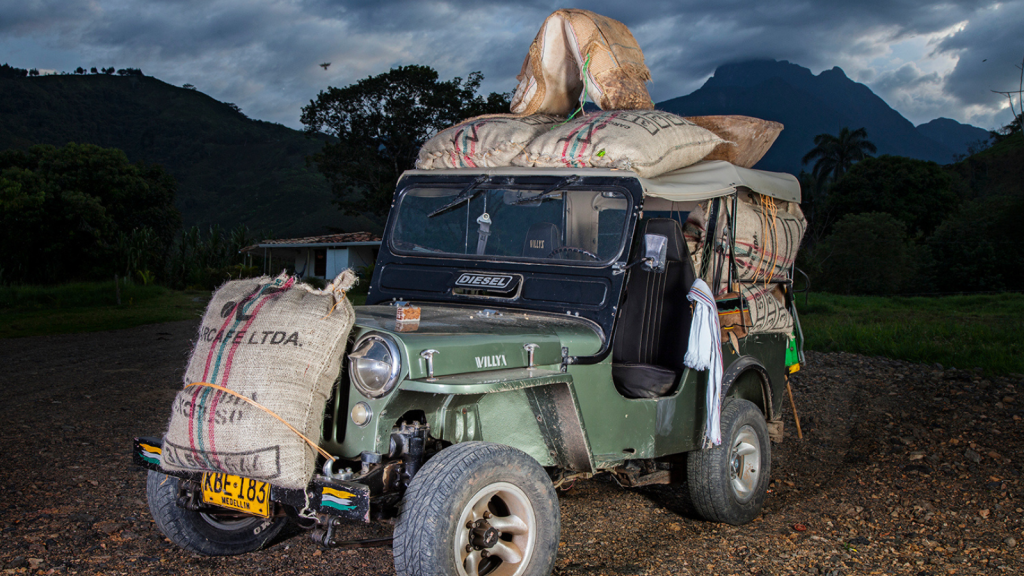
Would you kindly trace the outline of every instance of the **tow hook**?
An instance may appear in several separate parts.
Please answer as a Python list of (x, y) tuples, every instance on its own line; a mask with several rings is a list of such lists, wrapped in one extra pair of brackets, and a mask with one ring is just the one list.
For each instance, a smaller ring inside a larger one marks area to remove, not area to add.
[(318, 544), (326, 548), (345, 549), (351, 549), (392, 546), (393, 538), (383, 538), (341, 541), (334, 540), (338, 528), (345, 522), (341, 518), (322, 515), (318, 515), (317, 526), (310, 534), (313, 540)]

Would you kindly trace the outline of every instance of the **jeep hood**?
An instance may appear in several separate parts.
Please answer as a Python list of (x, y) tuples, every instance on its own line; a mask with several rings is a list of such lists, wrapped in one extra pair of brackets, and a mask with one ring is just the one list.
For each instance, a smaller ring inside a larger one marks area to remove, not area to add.
[(419, 354), (425, 350), (436, 350), (433, 359), (435, 377), (473, 372), (527, 367), (529, 357), (526, 345), (535, 344), (534, 365), (551, 368), (562, 363), (562, 347), (567, 347), (569, 356), (586, 356), (596, 354), (601, 348), (604, 338), (597, 324), (583, 318), (470, 306), (450, 306), (415, 304), (421, 308), (420, 322), (396, 322), (396, 307), (388, 305), (359, 306), (355, 308), (357, 336), (372, 331), (388, 333), (403, 349), (408, 368), (408, 379), (423, 379), (427, 377), (426, 361)]

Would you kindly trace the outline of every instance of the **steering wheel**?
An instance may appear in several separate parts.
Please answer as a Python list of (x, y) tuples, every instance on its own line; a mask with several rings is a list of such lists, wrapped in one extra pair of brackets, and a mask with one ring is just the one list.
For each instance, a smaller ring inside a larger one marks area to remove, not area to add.
[(546, 258), (552, 258), (561, 253), (578, 253), (590, 257), (595, 261), (599, 261), (600, 257), (586, 250), (580, 248), (569, 246), (565, 246), (554, 249)]

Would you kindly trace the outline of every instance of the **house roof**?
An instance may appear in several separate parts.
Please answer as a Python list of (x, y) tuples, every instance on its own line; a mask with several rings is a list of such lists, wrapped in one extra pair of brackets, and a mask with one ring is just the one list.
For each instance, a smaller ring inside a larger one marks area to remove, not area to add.
[(258, 249), (277, 248), (316, 248), (362, 246), (375, 246), (381, 244), (381, 237), (369, 232), (353, 232), (349, 233), (334, 234), (285, 239), (275, 239), (265, 240), (257, 244), (243, 248), (240, 252), (250, 252)]

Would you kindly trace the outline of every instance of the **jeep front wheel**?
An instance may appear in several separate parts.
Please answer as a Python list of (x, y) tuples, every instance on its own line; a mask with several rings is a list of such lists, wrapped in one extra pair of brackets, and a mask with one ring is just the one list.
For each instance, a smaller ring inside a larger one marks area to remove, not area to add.
[(163, 534), (175, 544), (184, 549), (208, 556), (223, 556), (243, 554), (260, 549), (276, 536), (287, 522), (286, 518), (263, 518), (233, 513), (227, 510), (222, 513), (211, 511), (202, 512), (183, 509), (177, 505), (180, 479), (150, 470), (147, 479), (147, 495), (150, 511), (157, 526)]
[(762, 412), (752, 403), (744, 399), (728, 398), (723, 402), (721, 414), (722, 444), (708, 449), (691, 452), (688, 457), (688, 481), (691, 499), (699, 515), (707, 520), (737, 525), (745, 524), (759, 515), (765, 498), (769, 478), (771, 457), (767, 427)]
[(527, 454), (508, 446), (478, 442), (467, 442), (448, 447), (429, 460), (410, 483), (396, 528), (393, 542), (395, 567), (398, 575), (454, 574), (460, 576), (547, 576), (553, 568), (560, 536), (560, 513), (556, 494), (549, 478), (543, 468)]

